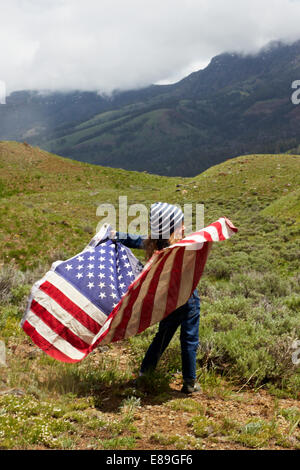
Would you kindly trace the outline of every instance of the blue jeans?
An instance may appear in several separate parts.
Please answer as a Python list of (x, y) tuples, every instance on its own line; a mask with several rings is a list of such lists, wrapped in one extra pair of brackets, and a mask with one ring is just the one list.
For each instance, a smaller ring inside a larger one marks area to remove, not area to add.
[(200, 300), (197, 290), (195, 290), (187, 303), (177, 309), (160, 322), (158, 331), (147, 351), (141, 366), (141, 374), (155, 368), (162, 354), (169, 344), (179, 326), (181, 326), (180, 338), (181, 348), (182, 370), (183, 380), (196, 380), (196, 356), (199, 343)]

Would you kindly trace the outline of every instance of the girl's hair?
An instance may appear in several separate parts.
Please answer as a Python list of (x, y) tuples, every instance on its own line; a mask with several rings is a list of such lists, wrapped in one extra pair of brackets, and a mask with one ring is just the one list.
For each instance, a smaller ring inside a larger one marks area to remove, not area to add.
[(143, 241), (144, 247), (145, 247), (146, 257), (147, 261), (151, 258), (154, 252), (158, 250), (159, 251), (175, 243), (181, 239), (176, 239), (173, 232), (170, 237), (169, 239), (153, 239), (149, 238)]

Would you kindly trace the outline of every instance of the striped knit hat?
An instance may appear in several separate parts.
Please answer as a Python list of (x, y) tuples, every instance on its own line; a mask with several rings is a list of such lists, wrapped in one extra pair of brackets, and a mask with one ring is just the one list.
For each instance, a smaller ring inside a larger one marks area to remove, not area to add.
[(182, 210), (178, 207), (167, 203), (158, 202), (151, 205), (150, 212), (150, 221), (151, 239), (168, 239), (174, 230), (180, 227), (183, 221), (184, 217)]

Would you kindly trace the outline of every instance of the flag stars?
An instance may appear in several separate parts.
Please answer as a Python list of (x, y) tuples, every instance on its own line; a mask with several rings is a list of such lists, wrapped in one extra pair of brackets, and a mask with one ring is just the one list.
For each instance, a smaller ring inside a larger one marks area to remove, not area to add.
[(101, 304), (105, 303), (105, 308), (111, 309), (116, 307), (121, 297), (125, 295), (129, 285), (135, 277), (128, 256), (127, 248), (119, 245), (115, 247), (109, 242), (94, 247), (90, 247), (75, 257), (66, 261), (62, 266), (66, 277), (71, 277), (75, 281), (74, 285), (83, 290), (88, 298)]

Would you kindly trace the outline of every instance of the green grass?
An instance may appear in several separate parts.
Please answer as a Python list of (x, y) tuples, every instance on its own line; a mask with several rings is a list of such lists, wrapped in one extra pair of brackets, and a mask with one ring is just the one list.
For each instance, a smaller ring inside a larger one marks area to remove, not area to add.
[[(190, 417), (190, 436), (173, 433), (167, 435), (153, 428), (148, 442), (172, 448), (202, 448), (206, 443), (225, 442), (249, 448), (262, 448), (270, 445), (292, 448), (299, 446), (299, 413), (294, 406), (283, 406), (275, 412), (273, 419), (263, 417), (241, 421), (227, 416), (215, 417), (208, 406), (192, 398), (173, 398), (170, 387), (181, 369), (179, 330), (162, 357), (157, 370), (145, 378), (138, 390), (131, 382), (156, 331), (156, 325), (125, 342), (127, 366), (121, 364), (122, 354), (115, 354), (116, 345), (109, 346), (105, 354), (92, 354), (83, 362), (75, 365), (58, 363), (34, 347), (19, 325), (32, 284), (43, 276), (53, 261), (70, 257), (82, 250), (95, 233), (99, 218), (96, 214), (97, 206), (105, 201), (117, 205), (119, 195), (128, 195), (128, 203), (143, 203), (148, 207), (157, 200), (173, 203), (205, 203), (205, 226), (222, 216), (228, 216), (240, 230), (230, 241), (215, 244), (198, 287), (201, 299), (200, 344), (197, 359), (197, 373), (205, 398), (222, 402), (244, 401), (243, 393), (248, 390), (269, 391), (272, 397), (293, 400), (300, 399), (300, 370), (291, 361), (293, 340), (300, 339), (299, 312), (299, 208), (298, 195), (300, 158), (292, 155), (252, 155), (229, 160), (194, 178), (173, 178), (90, 165), (61, 158), (23, 144), (0, 142), (1, 185), (0, 232), (0, 339), (6, 343), (8, 368), (0, 367), (0, 389), (23, 390), (23, 395), (0, 395), (0, 448), (60, 448), (137, 449), (142, 438), (138, 430), (137, 417), (147, 402)], [(278, 429), (282, 419), (286, 430)], [(135, 251), (143, 262), (143, 252)], [(109, 409), (107, 395), (112, 405)]]

